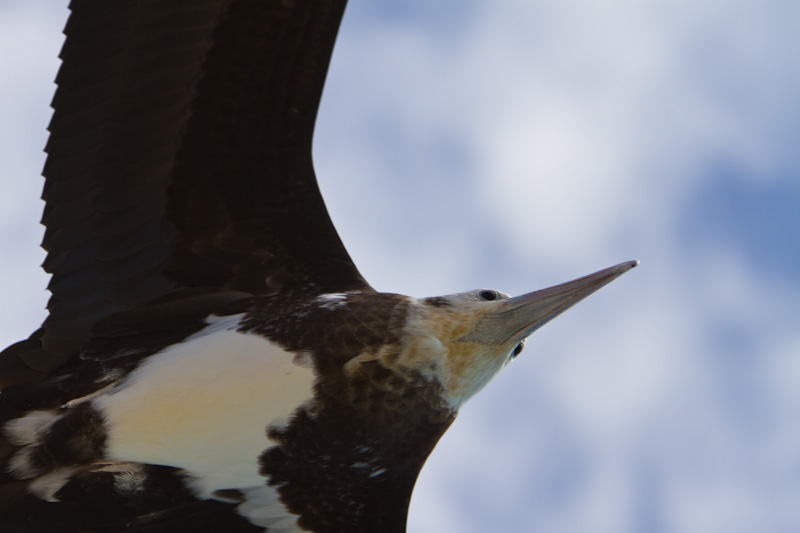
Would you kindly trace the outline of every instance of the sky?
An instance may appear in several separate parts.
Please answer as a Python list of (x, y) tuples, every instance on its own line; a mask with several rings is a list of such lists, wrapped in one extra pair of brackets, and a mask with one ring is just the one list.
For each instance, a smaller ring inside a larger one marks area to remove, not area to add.
[[(546, 532), (551, 533), (727, 533), (800, 531), (800, 147), (800, 3), (777, 0), (604, 0), (350, 1), (340, 33), (321, 106), (314, 147), (316, 171), (332, 218), (361, 273), (379, 290), (425, 297), (487, 287), (518, 294), (560, 283), (633, 258), (641, 265), (534, 334), (521, 355), (466, 406), (425, 465), (411, 501), (410, 533)], [(27, 336), (44, 318), (46, 276), (40, 270), (42, 154), (67, 2), (3, 0), (0, 4), (0, 254), (0, 343), (5, 345)]]

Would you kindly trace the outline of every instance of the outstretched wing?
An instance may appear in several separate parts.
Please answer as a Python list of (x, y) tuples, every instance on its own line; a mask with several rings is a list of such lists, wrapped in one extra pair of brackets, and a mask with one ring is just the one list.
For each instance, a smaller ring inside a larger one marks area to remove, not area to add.
[(92, 325), (112, 314), (157, 302), (223, 290), (255, 295), (284, 294), (300, 291), (333, 292), (368, 288), (349, 257), (330, 220), (316, 184), (311, 157), (312, 134), (322, 88), (345, 0), (162, 0), (132, 1), (73, 0), (62, 54), (45, 167), (45, 269), (52, 274), (49, 316), (34, 336), (0, 353), (0, 386), (40, 378), (75, 355), (90, 336)]
[[(197, 499), (187, 488), (184, 471), (166, 466), (93, 462), (81, 465), (61, 456), (96, 449), (103, 438), (89, 410), (71, 409), (76, 415), (58, 424), (38, 423), (66, 402), (88, 395), (131, 369), (142, 358), (205, 327), (204, 317), (246, 304), (254, 296), (274, 295), (290, 306), (292, 298), (352, 290), (370, 290), (348, 256), (330, 220), (316, 184), (310, 153), (314, 123), (332, 48), (347, 0), (72, 0), (58, 79), (45, 168), (45, 269), (52, 274), (49, 317), (31, 337), (0, 352), (0, 406), (0, 468), (0, 526), (18, 531), (136, 531), (143, 533), (186, 531), (262, 531), (234, 511), (230, 502)], [(52, 444), (30, 445), (41, 432), (52, 435)], [(7, 420), (24, 420), (22, 432), (8, 430)], [(56, 491), (60, 504), (44, 501)]]

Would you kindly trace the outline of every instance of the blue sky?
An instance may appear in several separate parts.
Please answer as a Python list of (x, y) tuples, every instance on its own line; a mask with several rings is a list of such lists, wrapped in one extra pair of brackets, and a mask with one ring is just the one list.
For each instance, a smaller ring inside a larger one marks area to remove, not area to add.
[[(517, 294), (562, 282), (628, 259), (641, 259), (641, 266), (533, 335), (521, 356), (466, 407), (427, 463), (413, 497), (409, 531), (420, 533), (511, 531), (626, 533), (788, 532), (800, 530), (800, 125), (799, 4), (778, 1), (478, 0), (467, 2), (371, 2), (351, 0), (340, 34), (317, 127), (314, 157), (324, 196), (342, 238), (366, 278), (380, 290), (423, 296), (490, 287)], [(0, 5), (0, 169), (5, 187), (0, 203), (0, 339), (6, 345), (26, 335), (43, 319), (46, 277), (39, 271), (42, 152), (67, 3), (7, 0)]]

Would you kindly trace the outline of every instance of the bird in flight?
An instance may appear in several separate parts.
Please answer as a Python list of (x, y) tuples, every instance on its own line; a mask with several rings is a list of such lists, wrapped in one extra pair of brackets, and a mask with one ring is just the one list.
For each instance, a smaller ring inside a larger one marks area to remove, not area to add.
[(411, 491), (424, 462), (463, 404), (521, 352), (526, 337), (547, 321), (638, 264), (633, 260), (561, 285), (516, 297), (488, 289), (422, 299), (376, 291), (361, 277), (335, 231), (317, 187), (310, 154), (315, 118), (345, 0), (167, 0), (123, 1), (73, 0), (58, 74), (44, 175), (45, 270), (51, 274), (49, 315), (39, 330), (0, 353), (0, 524), (2, 532), (231, 532), (404, 533)]

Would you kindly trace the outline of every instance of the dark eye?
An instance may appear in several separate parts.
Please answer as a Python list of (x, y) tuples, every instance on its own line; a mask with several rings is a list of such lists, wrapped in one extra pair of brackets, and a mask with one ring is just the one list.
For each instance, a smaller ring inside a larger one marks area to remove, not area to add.
[(512, 353), (511, 357), (514, 358), (520, 354), (523, 350), (524, 346), (524, 342), (520, 342), (514, 349)]
[(478, 294), (481, 299), (487, 301), (491, 301), (496, 300), (499, 296), (498, 292), (493, 290), (481, 290)]

